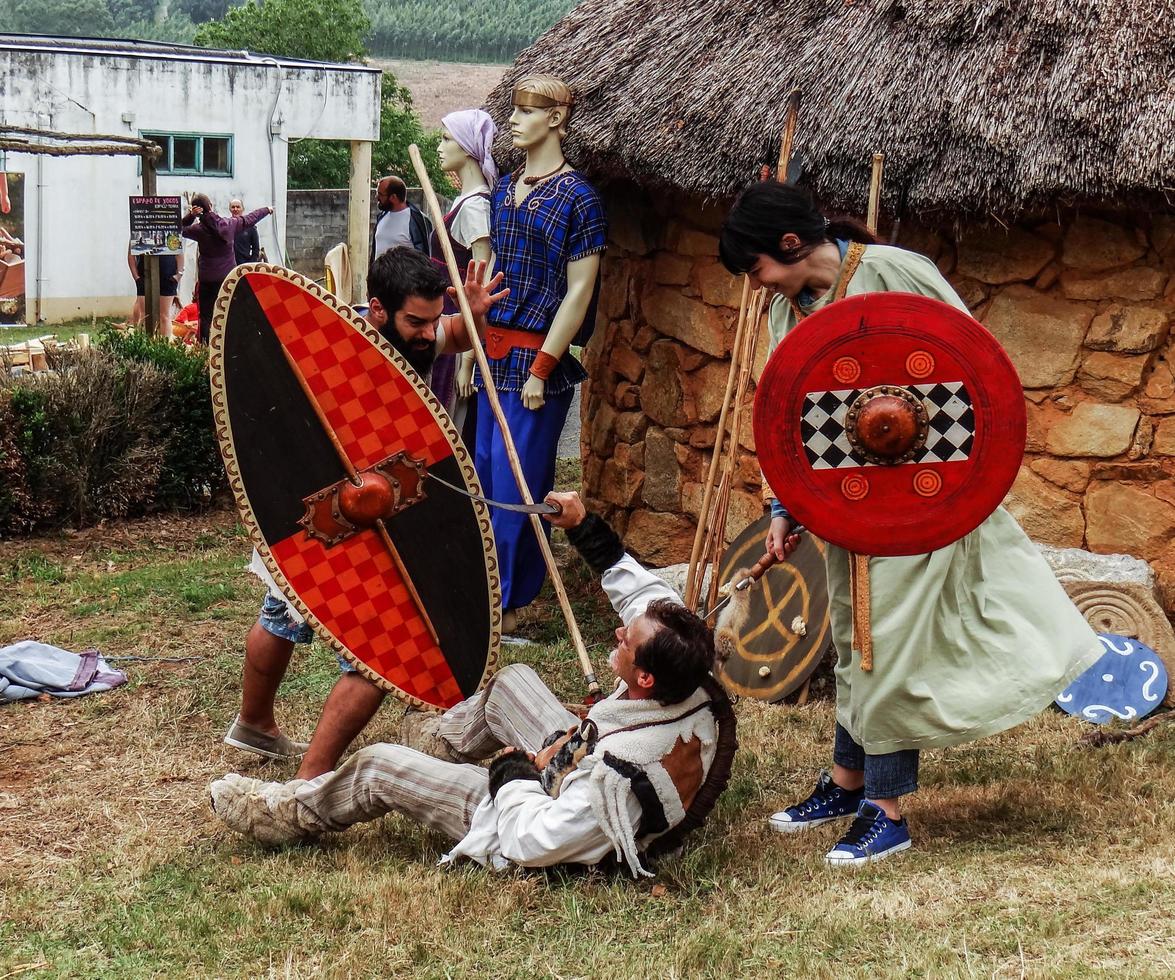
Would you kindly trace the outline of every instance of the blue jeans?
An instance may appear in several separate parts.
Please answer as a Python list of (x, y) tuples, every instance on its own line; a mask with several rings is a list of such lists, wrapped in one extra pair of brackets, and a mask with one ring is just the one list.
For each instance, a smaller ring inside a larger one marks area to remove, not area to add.
[(838, 723), (835, 730), (833, 761), (848, 770), (864, 771), (864, 792), (867, 799), (891, 799), (914, 792), (918, 789), (919, 752), (915, 750), (905, 750), (877, 755), (866, 754), (861, 746), (855, 742), (847, 731)]
[[(282, 600), (277, 598), (267, 590), (260, 612), (258, 622), (261, 627), (272, 635), (296, 644), (310, 644), (315, 636), (312, 627), (306, 622), (296, 622), (290, 614), (288, 605)], [(337, 657), (341, 673), (355, 672), (355, 668), (342, 657)]]

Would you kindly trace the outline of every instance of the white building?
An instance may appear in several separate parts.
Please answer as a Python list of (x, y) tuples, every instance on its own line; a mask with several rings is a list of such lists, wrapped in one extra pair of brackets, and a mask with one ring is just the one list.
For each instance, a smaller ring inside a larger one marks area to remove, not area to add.
[[(362, 214), (362, 239), (366, 242), (371, 142), (378, 139), (380, 70), (362, 65), (319, 63), (254, 54), (135, 41), (55, 38), (0, 33), (0, 133), (5, 125), (69, 133), (148, 137), (163, 145), (156, 194), (208, 193), (218, 212), (227, 216), (229, 200), (241, 197), (247, 209), (273, 204), (276, 213), (258, 226), (261, 245), (271, 261), (283, 261), (288, 144), (304, 138), (350, 140), (359, 180), (352, 181), (352, 198), (360, 187), (365, 200), (351, 202), (351, 210)], [(81, 316), (127, 315), (135, 294), (127, 264), (129, 196), (141, 193), (141, 162), (134, 156), (49, 156), (0, 151), (0, 171), (24, 173), (26, 319), (54, 321)], [(188, 253), (181, 296), (190, 297), (195, 270), (195, 255)]]

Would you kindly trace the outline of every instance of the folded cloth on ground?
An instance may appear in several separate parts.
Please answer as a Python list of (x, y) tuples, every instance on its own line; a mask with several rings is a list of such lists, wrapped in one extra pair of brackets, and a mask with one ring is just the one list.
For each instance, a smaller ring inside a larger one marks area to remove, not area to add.
[(126, 674), (108, 665), (97, 650), (89, 650), (77, 654), (46, 644), (29, 640), (0, 648), (0, 701), (13, 701), (37, 697), (42, 694), (66, 698), (108, 690), (126, 683)]

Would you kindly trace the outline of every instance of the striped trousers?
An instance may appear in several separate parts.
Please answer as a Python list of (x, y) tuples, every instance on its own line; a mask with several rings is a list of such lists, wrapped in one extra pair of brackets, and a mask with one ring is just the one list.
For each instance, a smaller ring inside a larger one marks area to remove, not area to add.
[[(356, 823), (377, 819), (391, 812), (401, 813), (458, 841), (466, 835), (475, 810), (488, 793), (488, 771), (479, 765), (450, 763), (400, 745), (381, 743), (362, 748), (337, 770), (307, 782), (295, 792), (299, 822), (313, 832), (340, 831)], [(485, 689), (448, 711), (442, 718), (439, 733), (456, 751), (470, 758), (483, 758), (508, 745), (536, 753), (548, 735), (579, 723), (577, 718), (565, 709), (529, 666), (514, 664), (500, 670)]]

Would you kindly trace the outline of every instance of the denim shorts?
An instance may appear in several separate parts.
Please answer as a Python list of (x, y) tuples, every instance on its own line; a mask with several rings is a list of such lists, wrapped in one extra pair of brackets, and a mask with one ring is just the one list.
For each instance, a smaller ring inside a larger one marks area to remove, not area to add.
[[(263, 629), (273, 635), (296, 644), (310, 644), (315, 636), (313, 629), (308, 623), (295, 621), (291, 615), (288, 604), (267, 591), (259, 614), (258, 623)], [(355, 672), (355, 668), (342, 657), (337, 656), (340, 669), (343, 673)]]

